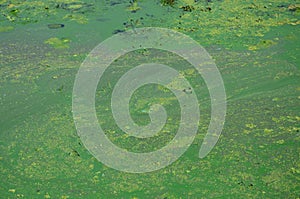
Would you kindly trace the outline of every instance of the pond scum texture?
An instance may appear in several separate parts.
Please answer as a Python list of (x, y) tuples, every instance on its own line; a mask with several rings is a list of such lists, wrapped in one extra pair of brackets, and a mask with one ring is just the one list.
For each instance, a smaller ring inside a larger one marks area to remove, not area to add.
[[(299, 145), (300, 137), (300, 84), (299, 80), (300, 6), (299, 1), (211, 0), (156, 0), (152, 1), (140, 0), (129, 0), (46, 1), (0, 0), (0, 129), (0, 198), (158, 198), (300, 198), (300, 149)], [(134, 95), (130, 103), (132, 117), (140, 126), (149, 123), (148, 111), (151, 104), (158, 103), (164, 105), (168, 113), (167, 124), (157, 136), (142, 141), (131, 137), (121, 131), (113, 121), (110, 106), (110, 98), (112, 90), (119, 77), (132, 67), (133, 60), (140, 56), (140, 62), (147, 62), (147, 57), (155, 57), (155, 61), (172, 66), (188, 79), (197, 94), (201, 116), (201, 120), (196, 138), (186, 153), (170, 166), (154, 172), (141, 174), (132, 174), (116, 171), (100, 163), (85, 149), (77, 135), (71, 112), (73, 82), (78, 69), (88, 53), (99, 43), (113, 34), (140, 27), (160, 27), (172, 29), (188, 35), (205, 47), (215, 61), (223, 77), (228, 99), (228, 110), (224, 128), (219, 141), (211, 153), (203, 159), (198, 159), (198, 152), (207, 129), (210, 115), (210, 99), (203, 80), (185, 60), (170, 53), (153, 49), (146, 49), (133, 52), (121, 57), (112, 64), (107, 72), (107, 76), (99, 82), (96, 95), (96, 106), (99, 123), (113, 142), (119, 146), (135, 152), (145, 152), (159, 149), (168, 143), (174, 136), (179, 125), (180, 113), (175, 96), (166, 88), (153, 85), (140, 88)], [(155, 92), (149, 93), (148, 88)]]

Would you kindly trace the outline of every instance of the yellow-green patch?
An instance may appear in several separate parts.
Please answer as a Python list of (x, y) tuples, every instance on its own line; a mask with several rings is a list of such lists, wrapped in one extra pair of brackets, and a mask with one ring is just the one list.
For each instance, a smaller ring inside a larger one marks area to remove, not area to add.
[(8, 32), (14, 30), (14, 27), (12, 26), (3, 26), (1, 27), (0, 28), (0, 32)]
[(55, 48), (69, 48), (69, 46), (70, 40), (65, 38), (60, 39), (56, 37), (52, 37), (54, 38), (49, 38), (49, 39), (45, 41), (45, 43), (50, 45), (54, 47)]

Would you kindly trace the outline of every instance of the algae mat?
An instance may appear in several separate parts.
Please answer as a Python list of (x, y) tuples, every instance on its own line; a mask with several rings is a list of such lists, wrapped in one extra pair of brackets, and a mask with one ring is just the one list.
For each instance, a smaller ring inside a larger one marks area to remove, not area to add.
[[(299, 156), (300, 126), (299, 103), (300, 97), (299, 64), (299, 4), (295, 1), (275, 1), (270, 2), (213, 0), (207, 1), (181, 0), (176, 1), (153, 1), (139, 0), (130, 2), (121, 0), (109, 1), (84, 1), (70, 0), (36, 1), (0, 0), (0, 74), (1, 106), (0, 133), (1, 137), (0, 168), (0, 198), (300, 198), (300, 165)], [(159, 103), (165, 106), (168, 113), (168, 123), (158, 136), (142, 142), (127, 136), (114, 124), (109, 103), (110, 94), (119, 76), (132, 66), (132, 60), (139, 55), (156, 57), (159, 62), (171, 65), (181, 71), (193, 85), (200, 103), (201, 120), (196, 138), (191, 146), (177, 161), (165, 168), (154, 172), (139, 174), (133, 174), (116, 171), (100, 163), (86, 150), (77, 134), (72, 115), (72, 91), (76, 73), (86, 56), (97, 44), (114, 34), (128, 30), (133, 30), (139, 27), (158, 27), (169, 28), (186, 34), (204, 46), (216, 62), (224, 81), (227, 97), (227, 114), (224, 128), (217, 144), (205, 159), (198, 159), (198, 152), (208, 127), (210, 114), (210, 101), (208, 91), (202, 78), (194, 72), (186, 62), (179, 57), (167, 52), (151, 49), (147, 49), (130, 53), (114, 62), (103, 82), (108, 82), (98, 85), (96, 99), (97, 116), (107, 135), (116, 145), (137, 152), (145, 152), (159, 149), (171, 140), (178, 125), (179, 111), (175, 107), (179, 106), (174, 96), (167, 89), (153, 85), (143, 87), (135, 92), (130, 104), (132, 118), (139, 124), (143, 125), (149, 122), (148, 111), (151, 103)]]

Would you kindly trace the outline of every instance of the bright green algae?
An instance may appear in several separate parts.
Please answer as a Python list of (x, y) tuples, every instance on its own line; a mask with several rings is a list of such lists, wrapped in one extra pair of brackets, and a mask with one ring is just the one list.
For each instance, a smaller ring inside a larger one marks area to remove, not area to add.
[[(300, 94), (299, 73), (299, 5), (294, 1), (289, 2), (283, 1), (262, 2), (252, 1), (176, 1), (170, 6), (166, 3), (163, 7), (160, 1), (136, 1), (132, 3), (125, 1), (38, 1), (11, 1), (1, 0), (0, 4), (1, 8), (0, 27), (0, 66), (1, 114), (0, 127), (1, 131), (0, 174), (3, 181), (0, 187), (0, 195), (4, 198), (259, 198), (299, 198), (300, 163), (299, 158), (299, 98)], [(148, 26), (163, 27), (179, 31), (190, 36), (206, 48), (215, 61), (223, 77), (228, 99), (228, 110), (224, 129), (219, 141), (211, 153), (203, 159), (198, 159), (198, 152), (208, 126), (210, 114), (209, 95), (203, 79), (193, 71), (188, 63), (177, 56), (167, 52), (151, 50), (133, 52), (117, 60), (110, 68), (114, 75), (108, 72), (106, 77), (110, 80), (110, 84), (99, 84), (96, 95), (96, 108), (99, 122), (106, 131), (108, 137), (117, 145), (132, 151), (150, 151), (160, 148), (170, 141), (175, 134), (179, 120), (178, 102), (168, 90), (158, 86), (146, 86), (136, 91), (130, 105), (132, 118), (140, 124), (146, 124), (149, 120), (147, 113), (151, 103), (164, 103), (169, 116), (167, 125), (156, 137), (142, 141), (129, 137), (118, 129), (112, 118), (109, 98), (113, 87), (119, 76), (132, 66), (130, 60), (139, 55), (154, 55), (159, 62), (171, 65), (179, 70), (193, 85), (200, 103), (201, 119), (197, 136), (190, 148), (184, 155), (171, 165), (158, 171), (144, 174), (128, 174), (111, 169), (96, 160), (83, 146), (77, 135), (71, 112), (73, 82), (77, 71), (85, 57), (95, 46), (117, 30), (125, 30)], [(64, 28), (48, 29), (47, 24), (65, 24)], [(155, 93), (146, 92), (151, 88)]]

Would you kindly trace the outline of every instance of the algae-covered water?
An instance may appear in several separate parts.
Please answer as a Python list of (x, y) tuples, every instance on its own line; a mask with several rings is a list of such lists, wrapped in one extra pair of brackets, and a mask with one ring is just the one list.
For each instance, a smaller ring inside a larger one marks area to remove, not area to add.
[[(275, 0), (271, 1), (185, 0), (157, 0), (153, 1), (139, 0), (98, 0), (50, 0), (44, 1), (0, 0), (0, 101), (1, 105), (0, 132), (1, 137), (0, 152), (0, 198), (204, 198), (300, 198), (300, 114), (300, 63), (299, 59), (300, 29), (300, 1), (292, 1)], [(147, 152), (159, 149), (168, 143), (174, 137), (179, 124), (180, 111), (177, 99), (168, 89), (155, 85), (146, 85), (137, 90), (130, 101), (130, 111), (132, 118), (137, 124), (144, 125), (150, 122), (148, 112), (151, 104), (160, 103), (167, 109), (168, 117), (166, 125), (156, 136), (142, 140), (127, 135), (118, 128), (111, 113), (110, 100), (113, 88), (119, 78), (138, 62), (148, 62), (147, 57), (154, 57), (156, 62), (172, 66), (188, 79), (197, 95), (201, 117), (197, 134), (191, 146), (179, 159), (167, 167), (152, 172), (136, 174), (123, 172), (107, 167), (90, 154), (77, 135), (72, 113), (72, 96), (73, 86), (78, 69), (91, 50), (101, 42), (115, 34), (144, 27), (160, 27), (178, 31), (189, 36), (203, 46), (212, 57), (222, 75), (227, 97), (227, 111), (225, 123), (219, 140), (211, 152), (203, 160), (198, 157), (200, 147), (207, 131), (211, 112), (209, 93), (201, 76), (183, 59), (169, 52), (155, 49), (147, 49), (131, 52), (121, 57), (113, 63), (98, 84), (95, 106), (99, 123), (105, 131), (107, 136), (114, 144), (133, 152)]]

